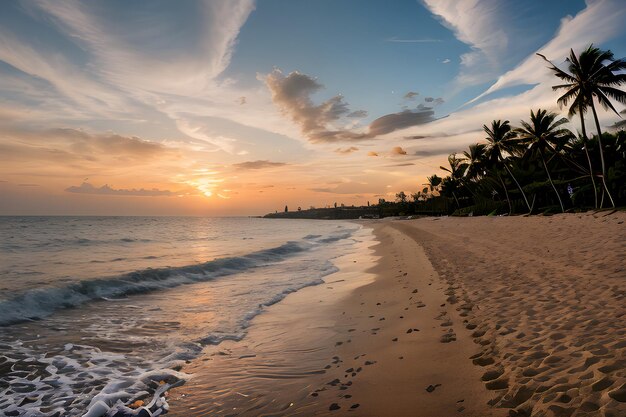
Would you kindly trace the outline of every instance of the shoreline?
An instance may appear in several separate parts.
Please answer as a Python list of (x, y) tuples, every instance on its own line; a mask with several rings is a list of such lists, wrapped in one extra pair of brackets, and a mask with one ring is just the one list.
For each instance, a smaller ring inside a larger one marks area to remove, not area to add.
[[(210, 415), (288, 415), (423, 416), (456, 415), (464, 416), (587, 415), (620, 416), (626, 409), (626, 346), (623, 327), (626, 267), (618, 255), (626, 250), (625, 213), (608, 215), (594, 213), (522, 218), (431, 218), (406, 221), (389, 220), (358, 222), (373, 229), (377, 239), (369, 270), (358, 269), (358, 254), (349, 255), (339, 273), (327, 276), (325, 284), (298, 291), (253, 320), (246, 338), (240, 342), (226, 342), (210, 350), (184, 370), (196, 374), (189, 383), (171, 392), (171, 415), (202, 415), (208, 408), (190, 409), (196, 404), (217, 403)], [(352, 275), (354, 288), (341, 287), (336, 278), (344, 274)], [(584, 230), (589, 249), (578, 247)], [(361, 275), (369, 282), (358, 286)], [(214, 378), (214, 385), (201, 383)], [(558, 259), (550, 261), (549, 252)]]

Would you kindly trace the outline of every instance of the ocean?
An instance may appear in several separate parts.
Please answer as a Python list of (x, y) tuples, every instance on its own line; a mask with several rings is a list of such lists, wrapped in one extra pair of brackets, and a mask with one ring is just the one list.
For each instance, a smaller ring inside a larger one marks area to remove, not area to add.
[(356, 250), (354, 245), (368, 234), (358, 225), (351, 222), (250, 218), (130, 217), (0, 217), (0, 412), (6, 415), (45, 416), (67, 416), (96, 415), (107, 409), (125, 411), (123, 404), (140, 396), (154, 416), (166, 412), (168, 408), (163, 392), (188, 380), (184, 364), (198, 356), (204, 347), (226, 340), (241, 340), (253, 318), (290, 293), (305, 287), (322, 283), (325, 276), (338, 270), (332, 260)]

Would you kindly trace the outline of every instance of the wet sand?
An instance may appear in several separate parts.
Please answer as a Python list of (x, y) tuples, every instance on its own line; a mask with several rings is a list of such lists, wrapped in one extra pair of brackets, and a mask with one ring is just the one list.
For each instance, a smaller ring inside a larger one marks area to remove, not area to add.
[(447, 218), (404, 221), (387, 220), (367, 222), (379, 243), (371, 249), (363, 248), (361, 254), (338, 260), (342, 271), (326, 278), (326, 284), (295, 292), (254, 320), (247, 337), (242, 342), (228, 342), (206, 349), (206, 353), (183, 369), (195, 375), (185, 386), (171, 393), (172, 415), (310, 416), (315, 415), (393, 416), (626, 416), (626, 214), (595, 214), (502, 218)]

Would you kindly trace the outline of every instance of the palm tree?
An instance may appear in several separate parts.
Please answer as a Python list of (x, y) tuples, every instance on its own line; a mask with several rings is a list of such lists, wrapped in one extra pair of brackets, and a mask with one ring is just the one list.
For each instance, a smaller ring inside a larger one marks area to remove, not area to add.
[(401, 191), (395, 195), (397, 201), (402, 204), (406, 203), (408, 197), (404, 191)]
[[(458, 207), (460, 208), (459, 202), (455, 192), (454, 191), (458, 186), (458, 184), (463, 184), (463, 175), (464, 165), (461, 159), (456, 157), (456, 153), (453, 153), (448, 156), (448, 160), (449, 168), (442, 166), (439, 168), (449, 173), (449, 182), (446, 182), (445, 185), (452, 185), (452, 194)], [(442, 186), (444, 182), (442, 178)]]
[(503, 166), (514, 181), (519, 189), (529, 210), (533, 211), (522, 188), (517, 180), (507, 165), (505, 154), (511, 154), (515, 144), (515, 134), (512, 130), (508, 120), (501, 122), (501, 120), (493, 120), (490, 128), (484, 124), (482, 129), (487, 133), (485, 151), (485, 155), (488, 167), (493, 167), (497, 177), (504, 189), (509, 208), (509, 215), (513, 211), (505, 183), (497, 170)]
[(427, 184), (423, 184), (428, 186), (430, 191), (431, 195), (433, 195), (434, 191), (437, 191), (443, 179), (435, 174), (434, 175), (427, 177)]
[(559, 149), (573, 137), (573, 134), (567, 129), (560, 127), (564, 124), (569, 122), (567, 118), (563, 118), (556, 120), (558, 114), (539, 109), (536, 113), (531, 110), (530, 123), (525, 121), (521, 121), (522, 128), (516, 129), (519, 141), (526, 146), (529, 154), (538, 154), (542, 162), (549, 181), (558, 199), (562, 212), (565, 211), (560, 195), (554, 184), (545, 159), (545, 154), (550, 151), (557, 154)]
[(449, 173), (451, 178), (456, 181), (462, 180), (463, 175), (463, 171), (465, 168), (462, 159), (457, 158), (456, 153), (453, 153), (448, 156), (448, 163), (451, 168), (440, 166), (440, 170), (441, 169)]
[(464, 157), (462, 160), (465, 165), (465, 170), (463, 174), (463, 177), (471, 181), (472, 180), (479, 179), (484, 176), (485, 160), (485, 145), (476, 143), (469, 146), (469, 150), (463, 152)]
[[(569, 65), (570, 74), (558, 68), (542, 55), (539, 55), (550, 63), (556, 76), (566, 82), (565, 84), (554, 86), (553, 90), (568, 90), (558, 100), (559, 105), (565, 106), (572, 100), (572, 104), (569, 109), (570, 118), (576, 112), (580, 113), (583, 132), (583, 136), (586, 137), (583, 115), (587, 108), (591, 108), (597, 130), (602, 172), (601, 178), (603, 186), (614, 208), (615, 204), (606, 183), (606, 169), (602, 139), (602, 134), (594, 102), (594, 97), (605, 110), (612, 110), (619, 115), (609, 99), (613, 99), (626, 105), (626, 92), (616, 88), (626, 82), (626, 74), (618, 72), (626, 69), (626, 59), (614, 59), (614, 55), (610, 50), (604, 51), (591, 45), (581, 53), (578, 58), (571, 49), (570, 57), (565, 60)], [(589, 158), (588, 160), (592, 171), (591, 162)]]

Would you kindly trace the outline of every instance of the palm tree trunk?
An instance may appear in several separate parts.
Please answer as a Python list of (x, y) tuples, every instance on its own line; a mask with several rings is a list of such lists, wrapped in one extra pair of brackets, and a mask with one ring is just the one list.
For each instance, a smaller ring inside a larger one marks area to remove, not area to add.
[(475, 204), (476, 202), (476, 193), (473, 192), (471, 188), (466, 182), (464, 179), (460, 179), (460, 182), (466, 189), (471, 195), (474, 201)]
[(543, 152), (541, 152), (540, 156), (550, 183), (552, 186), (560, 204), (561, 209), (563, 213), (565, 212), (563, 204), (560, 196), (553, 182), (546, 163), (544, 157)]
[(508, 205), (509, 209), (509, 215), (513, 214), (512, 213), (512, 207), (506, 186), (500, 174), (498, 173), (497, 172), (497, 176), (504, 190)]
[(460, 205), (457, 197), (455, 193), (453, 191), (452, 194), (454, 198), (458, 208), (460, 209)]
[(529, 210), (529, 214), (532, 212), (532, 208), (521, 186), (514, 176), (513, 174), (506, 164), (504, 162), (504, 166), (509, 174), (512, 178), (516, 184), (522, 195)]
[(598, 206), (598, 199), (597, 195), (598, 193), (593, 173), (593, 168), (588, 149), (586, 130), (583, 112), (583, 108), (582, 103), (579, 107), (579, 112), (581, 121), (581, 125), (583, 140), (583, 145), (588, 162), (589, 166), (589, 172), (594, 192), (594, 206), (597, 210)]
[(600, 150), (601, 162), (602, 176), (602, 180), (603, 186), (611, 202), (613, 208), (615, 207), (615, 203), (607, 186), (605, 177), (606, 175), (606, 169), (604, 157), (604, 152), (601, 137), (601, 130), (595, 107), (592, 99), (591, 102), (591, 106), (598, 134), (598, 142)]

